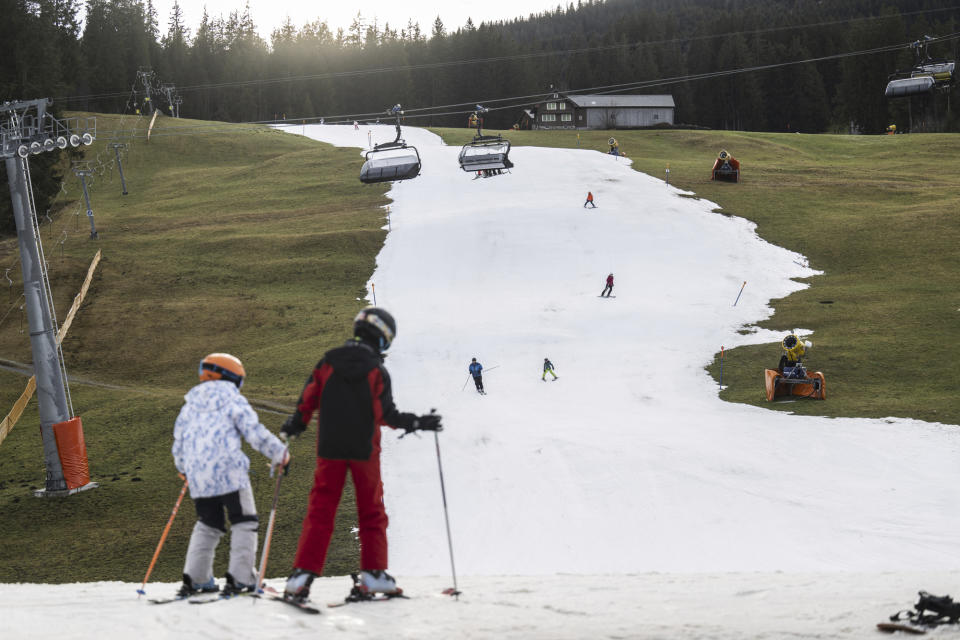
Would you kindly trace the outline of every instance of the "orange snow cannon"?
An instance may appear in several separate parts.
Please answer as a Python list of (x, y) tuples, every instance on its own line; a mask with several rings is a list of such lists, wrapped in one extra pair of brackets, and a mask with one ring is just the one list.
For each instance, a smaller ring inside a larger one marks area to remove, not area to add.
[(713, 166), (712, 173), (712, 180), (738, 183), (740, 178), (740, 162), (725, 150), (721, 150)]

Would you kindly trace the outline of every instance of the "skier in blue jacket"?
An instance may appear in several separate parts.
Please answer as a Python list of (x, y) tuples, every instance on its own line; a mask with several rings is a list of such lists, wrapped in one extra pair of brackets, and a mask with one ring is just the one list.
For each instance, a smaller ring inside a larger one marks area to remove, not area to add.
[(482, 379), (482, 366), (474, 356), (468, 369), (471, 376), (473, 377), (477, 391), (481, 394), (485, 394)]

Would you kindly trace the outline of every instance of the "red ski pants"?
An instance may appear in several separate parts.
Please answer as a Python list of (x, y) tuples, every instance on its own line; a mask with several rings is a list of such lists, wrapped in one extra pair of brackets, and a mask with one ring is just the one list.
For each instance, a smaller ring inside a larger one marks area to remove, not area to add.
[(388, 521), (383, 500), (383, 487), (380, 472), (379, 454), (375, 452), (367, 461), (318, 459), (306, 515), (304, 519), (294, 563), (295, 567), (321, 575), (332, 534), (336, 512), (342, 493), (348, 468), (352, 476), (357, 504), (359, 536), (361, 548), (360, 570), (387, 570), (387, 543), (386, 530)]

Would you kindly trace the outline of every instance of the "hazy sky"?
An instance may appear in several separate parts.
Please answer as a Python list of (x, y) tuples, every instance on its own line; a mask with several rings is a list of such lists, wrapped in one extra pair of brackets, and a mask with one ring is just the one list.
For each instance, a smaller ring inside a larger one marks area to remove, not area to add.
[[(488, 0), (478, 3), (459, 2), (439, 4), (425, 0), (414, 0), (406, 2), (391, 2), (384, 0), (372, 0), (357, 4), (346, 2), (311, 2), (304, 0), (249, 0), (251, 13), (261, 35), (269, 41), (269, 34), (289, 16), (297, 27), (317, 19), (326, 20), (333, 32), (339, 27), (347, 29), (360, 10), (365, 22), (370, 23), (375, 16), (379, 25), (389, 22), (390, 26), (398, 30), (406, 25), (409, 18), (419, 23), (422, 31), (428, 35), (438, 14), (449, 32), (463, 26), (469, 16), (478, 25), (482, 22), (525, 17), (532, 13), (537, 13), (557, 7), (557, 0)], [(233, 10), (243, 10), (246, 0), (213, 0), (201, 1), (179, 0), (185, 23), (194, 35), (205, 5), (210, 16), (222, 15), (226, 17)], [(152, 0), (157, 12), (161, 34), (166, 33), (170, 12), (175, 0)]]

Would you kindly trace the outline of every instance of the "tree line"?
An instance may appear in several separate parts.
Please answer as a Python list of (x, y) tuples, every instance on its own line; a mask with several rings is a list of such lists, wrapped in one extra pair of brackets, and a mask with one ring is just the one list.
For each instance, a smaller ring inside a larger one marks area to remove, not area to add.
[[(150, 68), (156, 79), (178, 87), (181, 117), (237, 122), (376, 114), (398, 102), (408, 109), (489, 102), (507, 106), (486, 116), (490, 128), (507, 128), (519, 120), (525, 99), (494, 101), (558, 90), (575, 92), (630, 83), (649, 83), (631, 93), (670, 93), (675, 97), (677, 123), (721, 129), (775, 131), (880, 133), (892, 121), (902, 130), (922, 125), (925, 130), (958, 131), (960, 120), (950, 109), (950, 94), (888, 101), (883, 94), (889, 74), (914, 65), (914, 53), (908, 48), (854, 56), (843, 55), (955, 32), (958, 12), (949, 0), (653, 0), (581, 0), (527, 18), (448, 27), (439, 17), (425, 29), (411, 20), (405, 25), (382, 24), (359, 13), (348, 29), (333, 29), (321, 17), (305, 25), (283, 24), (266, 40), (260, 36), (247, 6), (220, 17), (205, 13), (198, 25), (186, 25), (179, 4), (166, 16), (158, 16), (151, 0), (79, 0), (0, 0), (0, 100), (54, 96), (56, 109), (122, 113), (144, 108), (142, 87), (137, 91), (137, 71)], [(463, 106), (435, 110), (432, 116), (408, 120), (408, 124), (465, 127)], [(930, 55), (954, 59), (956, 39), (931, 46)], [(722, 75), (716, 73), (761, 67), (751, 72)], [(153, 96), (155, 106), (167, 110), (163, 97)]]

